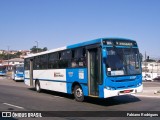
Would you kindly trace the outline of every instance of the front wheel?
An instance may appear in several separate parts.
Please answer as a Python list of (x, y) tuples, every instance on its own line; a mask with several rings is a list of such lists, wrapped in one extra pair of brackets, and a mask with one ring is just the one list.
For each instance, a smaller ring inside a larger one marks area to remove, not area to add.
[(76, 101), (81, 102), (84, 100), (84, 95), (82, 89), (79, 85), (76, 85), (74, 88), (74, 96)]
[(35, 86), (35, 88), (37, 92), (41, 92), (40, 84), (39, 81), (36, 81)]

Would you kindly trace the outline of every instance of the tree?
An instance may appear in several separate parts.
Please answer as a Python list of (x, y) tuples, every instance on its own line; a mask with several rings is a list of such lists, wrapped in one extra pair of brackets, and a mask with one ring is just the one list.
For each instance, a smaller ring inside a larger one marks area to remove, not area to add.
[(34, 46), (30, 49), (31, 51), (31, 53), (36, 53), (37, 52), (37, 48), (38, 47)]
[(35, 46), (34, 46), (30, 49), (32, 54), (33, 53), (34, 53), (46, 51), (48, 50), (47, 47), (45, 47), (42, 49), (43, 48), (38, 48)]
[(144, 62), (156, 62), (156, 60), (152, 59), (148, 59), (144, 60)]
[(14, 55), (18, 58), (21, 57), (19, 56), (23, 54), (21, 52), (18, 52)]
[(44, 46), (43, 51), (47, 51), (48, 50), (46, 46), (45, 48)]

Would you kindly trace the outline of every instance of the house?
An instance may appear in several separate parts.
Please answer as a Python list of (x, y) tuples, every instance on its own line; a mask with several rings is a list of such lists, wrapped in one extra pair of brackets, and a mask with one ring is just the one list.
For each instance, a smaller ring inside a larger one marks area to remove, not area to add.
[(7, 66), (8, 71), (9, 70), (12, 70), (12, 67), (16, 64), (23, 64), (24, 63), (24, 59), (19, 58), (15, 58), (13, 59), (5, 60), (2, 64), (6, 66)]
[(159, 76), (160, 76), (160, 62), (156, 61), (158, 62), (142, 62), (142, 74), (143, 80), (148, 80), (153, 81), (153, 79)]
[(151, 72), (154, 73), (152, 72), (156, 73), (160, 73), (160, 62), (142, 62), (142, 70), (145, 72)]
[(5, 52), (5, 50), (0, 50), (0, 54), (4, 54)]

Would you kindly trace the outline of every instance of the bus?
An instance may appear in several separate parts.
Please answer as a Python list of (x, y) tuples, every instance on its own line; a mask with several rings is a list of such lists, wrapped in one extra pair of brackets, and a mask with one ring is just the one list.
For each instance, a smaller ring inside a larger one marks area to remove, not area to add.
[(13, 66), (12, 73), (12, 79), (16, 81), (24, 80), (24, 64), (17, 64)]
[(7, 75), (7, 71), (6, 66), (2, 65), (0, 65), (0, 76), (4, 76)]
[(142, 76), (141, 61), (138, 46), (136, 41), (128, 39), (118, 38), (101, 38), (92, 40), (63, 47), (43, 52), (30, 55), (25, 57), (25, 78), (24, 80), (25, 84), (31, 86), (35, 88), (38, 93), (43, 89), (65, 93), (74, 95), (76, 101), (82, 102), (85, 96), (101, 98), (106, 98), (123, 95), (130, 94), (134, 94), (143, 91)]

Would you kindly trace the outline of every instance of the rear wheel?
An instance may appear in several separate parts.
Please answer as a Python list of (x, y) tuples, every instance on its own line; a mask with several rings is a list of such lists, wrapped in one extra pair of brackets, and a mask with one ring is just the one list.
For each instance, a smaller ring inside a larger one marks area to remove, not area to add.
[(40, 84), (39, 81), (36, 81), (35, 86), (35, 88), (37, 92), (41, 92)]
[(82, 89), (79, 85), (76, 85), (74, 88), (74, 96), (76, 101), (80, 102), (84, 101), (84, 95)]

